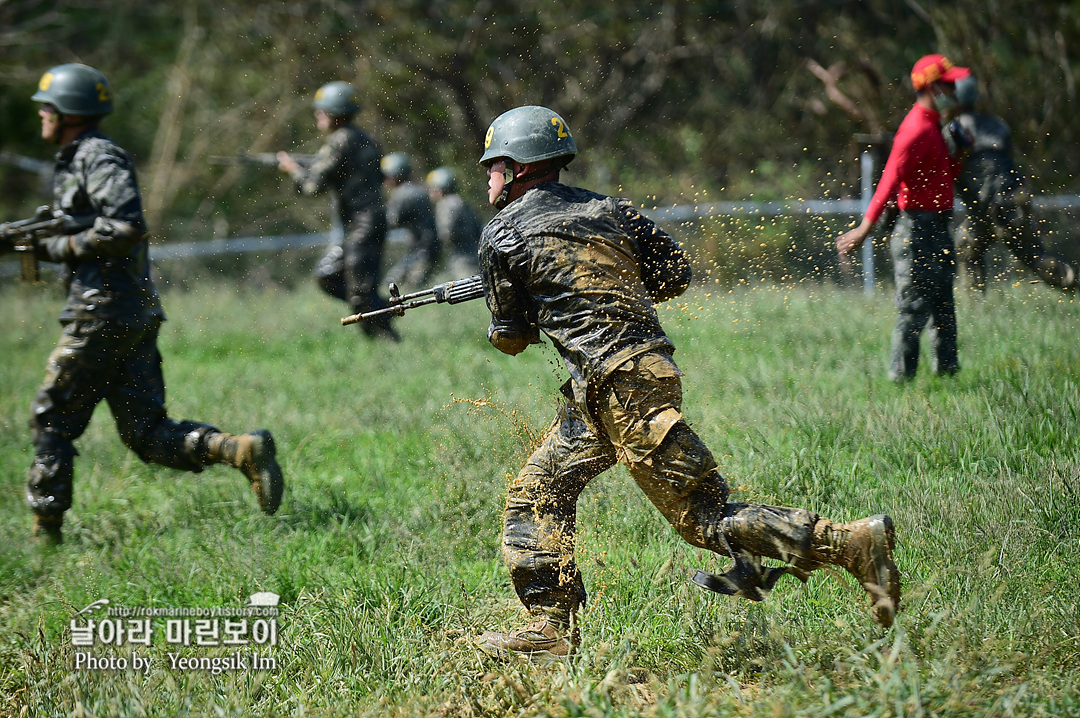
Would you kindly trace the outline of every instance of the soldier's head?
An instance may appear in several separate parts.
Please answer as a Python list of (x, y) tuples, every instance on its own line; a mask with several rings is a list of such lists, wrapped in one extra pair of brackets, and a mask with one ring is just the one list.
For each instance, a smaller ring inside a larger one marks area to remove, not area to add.
[(478, 162), (487, 169), (489, 180), (489, 202), (499, 210), (521, 196), (529, 189), (539, 183), (558, 179), (560, 171), (576, 156), (577, 148), (566, 122), (555, 111), (539, 106), (523, 106), (508, 111), (497, 117), (488, 128), (485, 138), (484, 153)]
[(977, 81), (973, 73), (959, 79), (955, 83), (955, 90), (957, 105), (964, 109), (970, 109), (974, 107), (980, 99)]
[(316, 92), (312, 105), (315, 109), (318, 128), (324, 132), (329, 131), (348, 123), (351, 119), (360, 109), (357, 89), (350, 83), (342, 81), (335, 81), (323, 85)]
[(71, 63), (54, 67), (42, 76), (32, 100), (41, 103), (39, 114), (42, 124), (42, 138), (58, 144), (66, 144), (90, 127), (94, 126), (113, 109), (112, 91), (106, 78), (100, 71), (86, 65)]
[(456, 174), (453, 169), (444, 166), (435, 169), (428, 173), (426, 181), (430, 196), (436, 201), (444, 196), (454, 193), (456, 189)]
[(380, 162), (380, 168), (384, 178), (385, 183), (390, 186), (396, 186), (401, 184), (410, 180), (412, 176), (412, 163), (411, 158), (408, 154), (399, 152), (385, 155)]
[(956, 93), (955, 82), (971, 74), (968, 68), (955, 66), (944, 55), (932, 54), (921, 57), (914, 65), (911, 72), (911, 81), (919, 102), (932, 105), (939, 113), (944, 113), (956, 106)]

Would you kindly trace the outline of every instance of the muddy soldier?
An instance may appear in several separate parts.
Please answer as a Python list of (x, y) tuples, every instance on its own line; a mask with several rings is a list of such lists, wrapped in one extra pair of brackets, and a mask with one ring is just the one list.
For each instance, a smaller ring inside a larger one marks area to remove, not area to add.
[(448, 274), (453, 277), (460, 277), (475, 274), (477, 270), (477, 252), (481, 226), (475, 214), (457, 191), (457, 182), (455, 172), (450, 167), (439, 167), (429, 173), (427, 177), (428, 192), (435, 207), (435, 220), (439, 243), (447, 257)]
[[(1032, 197), (1026, 179), (1013, 160), (1011, 130), (1001, 117), (975, 110), (979, 97), (976, 77), (969, 75), (955, 82), (957, 106), (955, 120), (966, 133), (970, 144), (956, 183), (958, 197), (968, 209), (965, 229), (958, 242), (960, 260), (966, 267), (977, 290), (985, 289), (987, 278), (986, 255), (1000, 233), (1003, 242), (1017, 258), (1050, 286), (1075, 291), (1079, 278), (1076, 269), (1062, 259), (1046, 251), (1032, 215), (1031, 204)], [(946, 132), (947, 144), (953, 136)]]
[(955, 67), (945, 56), (934, 54), (919, 58), (910, 74), (916, 97), (914, 105), (900, 124), (881, 178), (860, 225), (838, 237), (837, 248), (842, 260), (847, 260), (864, 241), (888, 204), (895, 200), (901, 214), (890, 240), (899, 315), (892, 339), (888, 377), (898, 383), (914, 379), (918, 365), (921, 333), (927, 326), (932, 353), (932, 372), (937, 375), (950, 375), (958, 372), (957, 329), (953, 291), (956, 263), (950, 224), (954, 199), (953, 184), (959, 162), (950, 155), (941, 131), (941, 115), (955, 105), (955, 82), (970, 73), (967, 68)]
[[(348, 303), (355, 312), (369, 311), (386, 306), (376, 290), (380, 282), (386, 231), (386, 217), (382, 194), (381, 150), (369, 136), (352, 123), (352, 118), (360, 109), (357, 90), (351, 83), (336, 81), (325, 84), (316, 93), (313, 103), (317, 128), (328, 136), (310, 165), (304, 166), (286, 152), (278, 152), (279, 168), (295, 180), (301, 193), (311, 197), (331, 190), (345, 235), (341, 246), (332, 245), (316, 266), (315, 274), (320, 287), (329, 294)], [(398, 339), (389, 315), (359, 325), (368, 336)]]
[[(568, 655), (579, 643), (577, 617), (587, 598), (582, 575), (574, 560), (576, 501), (587, 483), (621, 460), (645, 494), (686, 542), (735, 559), (741, 571), (728, 571), (729, 594), (762, 599), (783, 570), (801, 576), (828, 563), (850, 571), (868, 592), (874, 617), (883, 626), (891, 625), (900, 600), (900, 576), (893, 559), (894, 530), (890, 517), (879, 515), (846, 524), (833, 523), (807, 510), (729, 502), (729, 488), (708, 448), (682, 418), (681, 372), (673, 360), (674, 346), (661, 327), (653, 304), (681, 295), (691, 280), (688, 257), (675, 241), (634, 208), (631, 203), (559, 183), (560, 171), (576, 156), (576, 145), (564, 119), (549, 109), (527, 105), (498, 116), (488, 130), (481, 164), (488, 169), (490, 203), (500, 210), (483, 231), (480, 244), (481, 274), (490, 315), (489, 339), (500, 351), (514, 356), (547, 336), (563, 359), (571, 379), (562, 388), (564, 399), (553, 423), (508, 490), (502, 550), (516, 591), (533, 621), (508, 633), (487, 632), (478, 641), (487, 652)], [(763, 566), (763, 557), (784, 561), (789, 570)]]
[(385, 184), (389, 191), (387, 203), (387, 218), (390, 229), (406, 229), (410, 236), (407, 254), (387, 271), (387, 280), (408, 288), (415, 288), (425, 283), (437, 269), (441, 256), (435, 220), (435, 212), (426, 190), (420, 185), (412, 181), (412, 159), (406, 153), (390, 153), (383, 158), (381, 166)]
[(224, 463), (244, 472), (264, 512), (274, 514), (281, 500), (283, 480), (271, 434), (265, 430), (239, 435), (225, 434), (209, 424), (171, 419), (166, 412), (164, 383), (157, 340), (164, 314), (150, 276), (147, 233), (132, 158), (99, 130), (99, 121), (114, 109), (110, 86), (102, 73), (82, 64), (64, 64), (47, 71), (31, 99), (40, 103), (41, 136), (59, 146), (53, 178), (54, 206), (73, 217), (94, 216), (92, 227), (81, 232), (42, 240), (35, 251), (40, 260), (62, 263), (69, 294), (59, 322), (64, 327), (58, 344), (47, 361), (45, 380), (30, 407), (34, 457), (28, 476), (27, 499), (34, 516), (34, 535), (56, 544), (61, 541), (64, 514), (72, 505), (75, 441), (84, 432), (99, 401), (107, 401), (122, 441), (144, 461), (198, 473), (211, 464)]

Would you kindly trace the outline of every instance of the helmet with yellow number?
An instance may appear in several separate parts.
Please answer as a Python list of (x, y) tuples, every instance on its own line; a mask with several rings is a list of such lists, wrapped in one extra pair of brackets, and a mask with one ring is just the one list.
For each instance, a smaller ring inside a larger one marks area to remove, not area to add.
[(105, 116), (113, 111), (113, 101), (111, 88), (103, 73), (87, 65), (74, 63), (55, 66), (44, 74), (39, 82), (37, 90), (31, 99), (37, 102), (51, 104), (61, 115), (88, 116)]

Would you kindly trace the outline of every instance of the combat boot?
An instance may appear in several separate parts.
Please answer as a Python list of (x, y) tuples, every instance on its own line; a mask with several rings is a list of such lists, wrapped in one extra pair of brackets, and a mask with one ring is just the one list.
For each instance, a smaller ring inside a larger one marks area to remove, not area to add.
[(267, 430), (262, 429), (241, 435), (216, 432), (206, 435), (206, 456), (209, 461), (228, 465), (238, 469), (246, 475), (263, 511), (268, 514), (274, 514), (279, 507), (283, 491), (283, 476), (275, 457), (276, 450), (273, 438)]
[(575, 621), (564, 622), (545, 614), (541, 609), (536, 609), (531, 612), (535, 620), (523, 627), (513, 630), (508, 633), (486, 632), (479, 639), (479, 647), (488, 654), (498, 657), (504, 657), (508, 654), (522, 654), (540, 658), (563, 658), (575, 653), (580, 643), (580, 635)]
[(63, 543), (62, 531), (63, 517), (63, 513), (50, 515), (33, 513), (33, 526), (32, 533), (35, 539), (44, 545), (50, 545), (57, 546)]
[(891, 626), (900, 603), (900, 575), (893, 558), (894, 542), (894, 527), (891, 517), (881, 514), (845, 524), (837, 524), (820, 518), (814, 527), (810, 558), (814, 561), (842, 567), (854, 575), (870, 596), (872, 612), (876, 621), (885, 628)]

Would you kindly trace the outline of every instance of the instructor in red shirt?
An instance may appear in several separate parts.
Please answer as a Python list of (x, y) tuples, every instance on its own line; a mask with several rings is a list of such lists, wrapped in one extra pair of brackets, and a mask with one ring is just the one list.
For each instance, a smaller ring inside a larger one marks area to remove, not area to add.
[(890, 241), (899, 314), (892, 341), (889, 378), (902, 383), (915, 377), (918, 362), (920, 335), (926, 327), (932, 350), (932, 372), (939, 375), (950, 375), (959, 370), (953, 287), (956, 267), (950, 223), (954, 200), (953, 185), (959, 163), (950, 155), (942, 135), (941, 115), (955, 105), (955, 81), (970, 74), (969, 69), (955, 66), (941, 54), (920, 57), (911, 71), (911, 81), (916, 93), (916, 102), (900, 125), (880, 181), (860, 225), (837, 238), (837, 250), (844, 261), (862, 244), (887, 205), (894, 200), (901, 213)]

